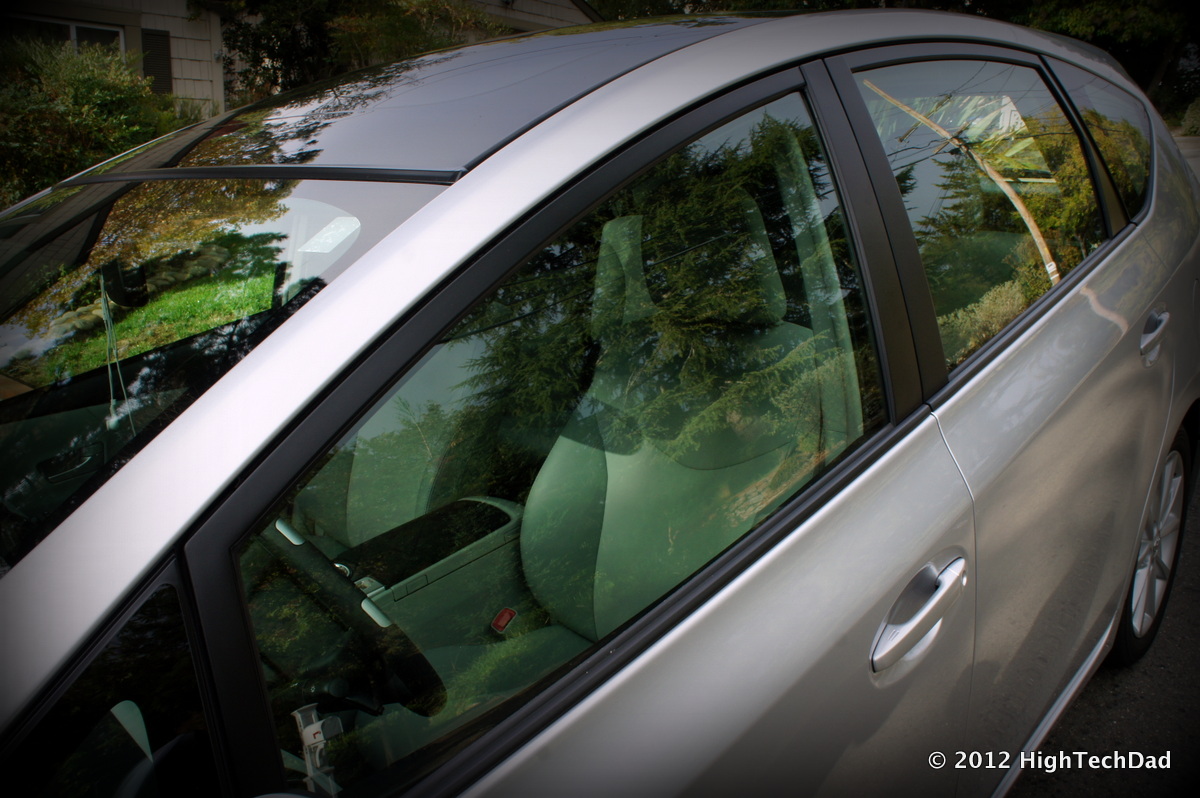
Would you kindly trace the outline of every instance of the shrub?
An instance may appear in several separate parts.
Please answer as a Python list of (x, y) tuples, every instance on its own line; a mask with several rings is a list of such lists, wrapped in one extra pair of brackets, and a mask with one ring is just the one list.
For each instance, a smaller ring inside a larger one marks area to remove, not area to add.
[(76, 49), (73, 45), (9, 39), (0, 46), (0, 106), (5, 109), (0, 119), (0, 209), (94, 164), (183, 125), (171, 96), (152, 93), (149, 79), (139, 75), (138, 56), (122, 54), (112, 48), (88, 45)]
[(1200, 136), (1200, 97), (1191, 102), (1183, 118), (1182, 126), (1184, 135), (1195, 136)]
[(999, 332), (1028, 306), (1029, 301), (1026, 297), (1019, 278), (997, 285), (988, 291), (975, 303), (938, 317), (938, 323), (948, 364), (953, 365), (958, 363)]

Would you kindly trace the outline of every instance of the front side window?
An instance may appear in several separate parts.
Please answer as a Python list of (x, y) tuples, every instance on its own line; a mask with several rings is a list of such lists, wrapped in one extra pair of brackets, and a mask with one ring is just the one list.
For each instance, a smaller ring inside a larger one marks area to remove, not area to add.
[(109, 183), (59, 189), (0, 217), (0, 449), (0, 576), (22, 558), (61, 518), (288, 315), (440, 188), (435, 187), (283, 180), (165, 180), (133, 185)]
[(947, 365), (955, 367), (1066, 275), (1103, 240), (1103, 228), (1095, 191), (1077, 134), (1037, 72), (1029, 67), (983, 61), (939, 61), (895, 65), (856, 73), (856, 79), (900, 189), (933, 296)]
[(236, 553), (285, 765), (298, 785), (324, 794), (367, 795), (418, 775), (505, 715), (542, 680), (587, 652), (706, 565), (884, 423), (883, 393), (863, 288), (825, 158), (802, 100), (793, 94), (749, 113), (671, 155), (533, 256), (442, 337), (404, 378), (294, 486)]
[(161, 586), (133, 615), (2, 763), (10, 784), (27, 785), (23, 794), (53, 798), (194, 797), (219, 794), (215, 763), (178, 597), (173, 586)]

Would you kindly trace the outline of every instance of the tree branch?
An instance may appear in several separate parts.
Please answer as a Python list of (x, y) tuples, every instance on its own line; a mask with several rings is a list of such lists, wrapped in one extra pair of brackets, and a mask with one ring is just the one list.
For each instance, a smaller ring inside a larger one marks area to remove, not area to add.
[(863, 80), (864, 85), (888, 102), (901, 110), (967, 154), (1007, 197), (1025, 224), (1043, 260), (1046, 271), (1052, 285), (1057, 284), (1060, 278), (1057, 266), (1038, 224), (1021, 198), (998, 171), (994, 168), (964, 140), (953, 134), (929, 118), (884, 91), (868, 80)]

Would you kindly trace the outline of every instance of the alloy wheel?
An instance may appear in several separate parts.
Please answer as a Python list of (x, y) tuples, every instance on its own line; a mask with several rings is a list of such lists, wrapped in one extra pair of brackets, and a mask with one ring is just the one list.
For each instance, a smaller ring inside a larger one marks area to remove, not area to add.
[(1151, 629), (1165, 599), (1180, 537), (1184, 507), (1184, 467), (1182, 457), (1178, 451), (1172, 451), (1166, 460), (1151, 511), (1142, 532), (1131, 592), (1131, 622), (1134, 634), (1141, 638)]

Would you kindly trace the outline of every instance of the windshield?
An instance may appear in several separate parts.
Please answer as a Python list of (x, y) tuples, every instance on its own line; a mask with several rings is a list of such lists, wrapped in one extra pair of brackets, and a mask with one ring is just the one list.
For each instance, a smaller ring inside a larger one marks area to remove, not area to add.
[(443, 189), (436, 186), (308, 180), (171, 180), (140, 183), (103, 183), (62, 188), (0, 215), (0, 452), (0, 575), (6, 572), (104, 480), (276, 326), (367, 249)]

